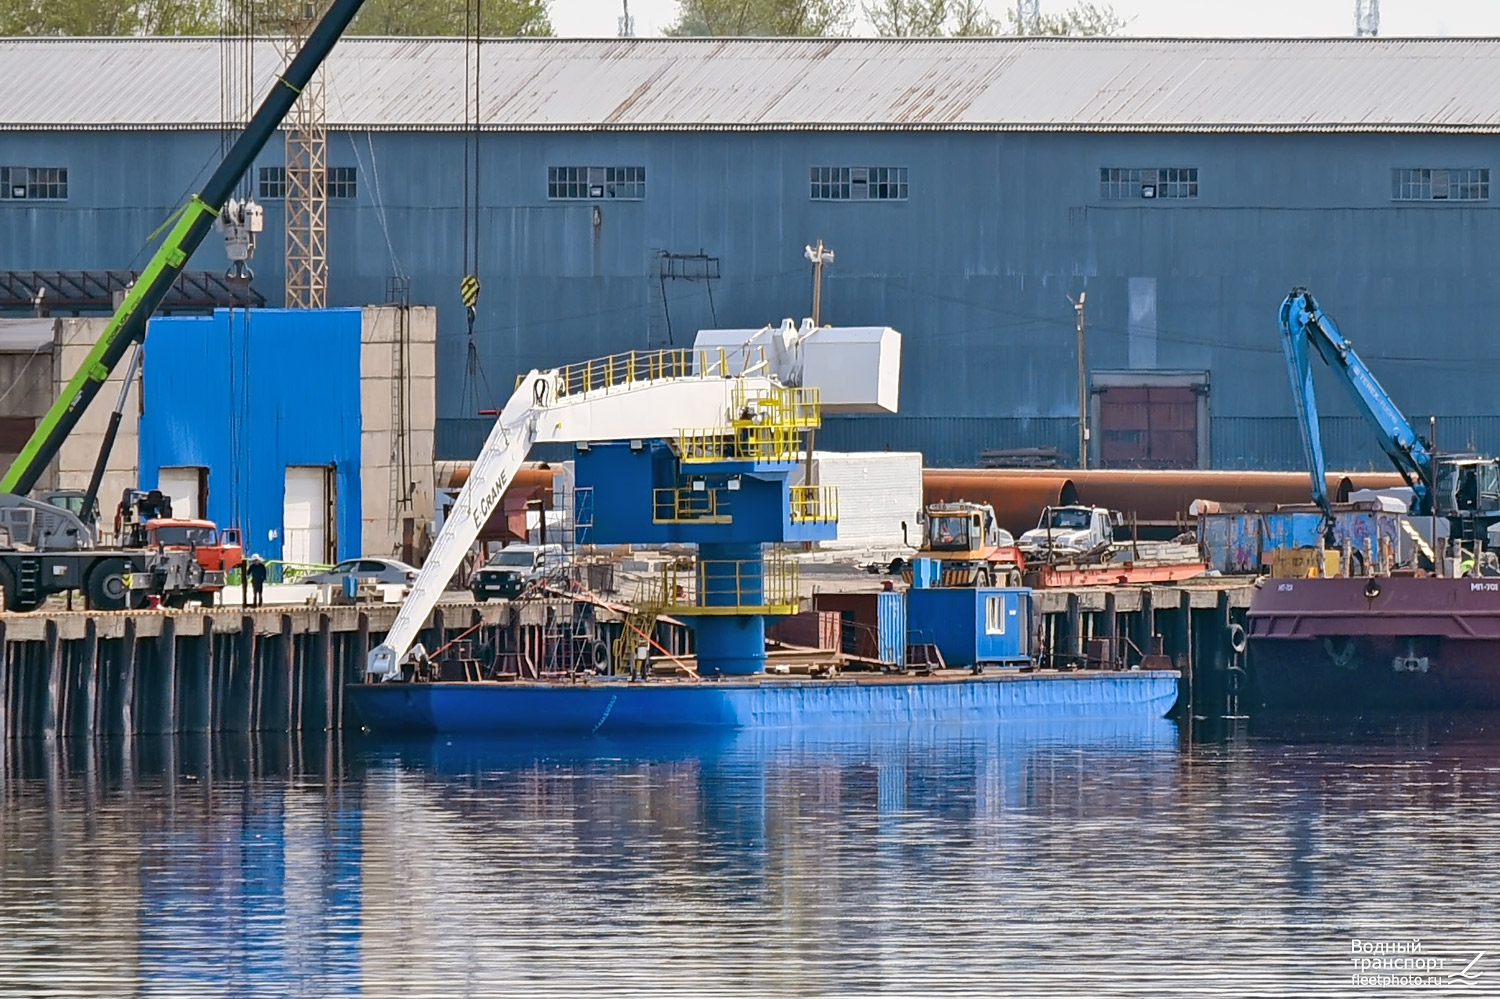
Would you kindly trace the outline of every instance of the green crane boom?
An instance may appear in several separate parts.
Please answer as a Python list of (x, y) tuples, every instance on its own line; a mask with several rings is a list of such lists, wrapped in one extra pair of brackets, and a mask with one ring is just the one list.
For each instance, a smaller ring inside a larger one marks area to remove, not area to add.
[(276, 81), (242, 133), (200, 193), (193, 196), (184, 207), (171, 230), (125, 298), (96, 344), (44, 417), (0, 482), (0, 491), (24, 495), (33, 488), (108, 377), (134, 343), (144, 341), (148, 321), (209, 231), (230, 194), (274, 133), (302, 91), (362, 6), (364, 0), (334, 0), (303, 46)]

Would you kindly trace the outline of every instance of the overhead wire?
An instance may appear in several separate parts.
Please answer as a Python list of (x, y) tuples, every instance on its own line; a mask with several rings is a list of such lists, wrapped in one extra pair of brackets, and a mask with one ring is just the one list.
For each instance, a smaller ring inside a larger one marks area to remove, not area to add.
[[(372, 182), (372, 198), (377, 220), (382, 232), (391, 264), (393, 275), (399, 278), (407, 277), (394, 247), (382, 192), (372, 134), (368, 130), (365, 134), (368, 146), (370, 163), (368, 174)], [(365, 173), (364, 162), (352, 132), (348, 137), (359, 171)]]

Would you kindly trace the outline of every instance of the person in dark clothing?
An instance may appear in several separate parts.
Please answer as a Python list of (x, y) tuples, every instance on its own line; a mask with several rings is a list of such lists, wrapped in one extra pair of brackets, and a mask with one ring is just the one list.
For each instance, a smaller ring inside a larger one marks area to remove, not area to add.
[(263, 560), (257, 555), (252, 557), (248, 567), (247, 574), (253, 589), (253, 607), (263, 607), (263, 589), (267, 576), (267, 567)]

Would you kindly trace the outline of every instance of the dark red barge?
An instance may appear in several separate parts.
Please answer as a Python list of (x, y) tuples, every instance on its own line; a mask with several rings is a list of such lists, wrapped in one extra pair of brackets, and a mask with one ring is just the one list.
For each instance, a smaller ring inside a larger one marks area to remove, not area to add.
[(1258, 707), (1274, 711), (1451, 710), (1500, 710), (1500, 578), (1367, 577), (1357, 578), (1265, 579), (1253, 596), (1247, 617), (1251, 698)]

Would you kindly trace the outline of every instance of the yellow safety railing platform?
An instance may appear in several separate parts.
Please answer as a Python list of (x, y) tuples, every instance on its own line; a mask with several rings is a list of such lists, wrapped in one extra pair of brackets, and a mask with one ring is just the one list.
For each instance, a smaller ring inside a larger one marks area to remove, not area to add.
[(790, 519), (794, 522), (834, 522), (838, 520), (838, 494), (836, 486), (826, 485), (795, 485), (790, 487)]
[[(730, 361), (724, 349), (698, 351), (680, 348), (651, 351), (632, 351), (574, 363), (556, 369), (557, 394), (560, 398), (647, 382), (669, 379), (697, 377), (708, 378), (731, 376)], [(518, 388), (525, 376), (519, 374), (515, 382)]]
[(689, 486), (673, 488), (658, 488), (653, 490), (653, 523), (728, 523), (732, 522), (728, 498), (722, 495), (728, 490), (721, 488), (694, 489)]
[(793, 462), (800, 460), (804, 445), (802, 430), (794, 427), (763, 425), (734, 428), (728, 431), (721, 428), (680, 430), (676, 443), (680, 460), (684, 462), (726, 461)]
[(786, 386), (752, 387), (742, 382), (736, 386), (734, 396), (735, 426), (764, 425), (809, 429), (821, 426), (821, 401), (819, 388), (790, 387)]
[(798, 565), (783, 554), (773, 551), (767, 553), (764, 561), (744, 560), (709, 560), (697, 562), (690, 574), (668, 569), (664, 577), (665, 612), (675, 616), (742, 615), (792, 616), (800, 611), (800, 574)]

